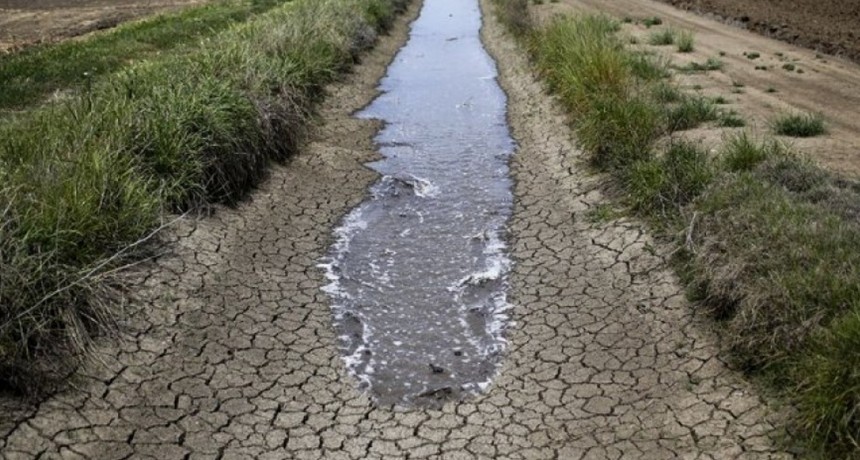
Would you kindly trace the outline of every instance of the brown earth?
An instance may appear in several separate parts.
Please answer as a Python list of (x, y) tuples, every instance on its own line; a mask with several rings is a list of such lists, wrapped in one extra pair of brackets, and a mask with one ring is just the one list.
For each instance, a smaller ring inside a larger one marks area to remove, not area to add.
[(509, 224), (511, 257), (517, 262), (511, 275), (512, 321), (503, 368), (488, 392), (468, 400), (447, 402), (440, 410), (379, 407), (348, 376), (336, 346), (328, 299), (321, 289), (327, 282), (317, 263), (332, 243), (332, 229), (351, 207), (360, 202), (377, 175), (362, 165), (376, 156), (371, 139), (379, 124), (350, 117), (377, 94), (376, 85), (408, 31), (405, 18), (345, 82), (332, 88), (321, 112), (322, 125), (314, 141), (287, 165), (274, 169), (269, 180), (245, 203), (196, 221), (184, 221), (175, 234), (174, 250), (138, 273), (140, 298), (123, 344), (106, 343), (99, 361), (81, 370), (74, 386), (29, 409), (0, 397), (0, 456), (7, 458), (125, 458), (470, 459), (786, 459), (794, 457), (774, 445), (782, 417), (765, 404), (750, 384), (721, 361), (717, 340), (686, 301), (677, 278), (666, 266), (668, 251), (650, 238), (641, 224), (626, 218), (592, 221), (590, 213), (611, 203), (601, 192), (605, 178), (590, 173), (569, 135), (565, 117), (529, 71), (527, 57), (490, 13), (484, 16), (483, 40), (498, 64), (501, 84), (508, 95), (509, 121), (519, 147), (510, 164), (515, 186), (514, 214)]
[(209, 0), (0, 0), (0, 53), (39, 43), (52, 42), (81, 35), (96, 30), (111, 28), (122, 22), (156, 13), (179, 9), (186, 6), (203, 3)]
[[(769, 38), (653, 0), (562, 0), (558, 3), (547, 3), (533, 7), (539, 19), (546, 20), (558, 14), (569, 14), (581, 11), (601, 11), (615, 16), (639, 19), (652, 16), (659, 16), (665, 24), (648, 29), (640, 23), (624, 24), (623, 33), (635, 38), (641, 49), (660, 53), (679, 67), (694, 61), (701, 63), (714, 57), (724, 62), (724, 70), (687, 74), (676, 72), (675, 78), (685, 90), (709, 96), (723, 96), (730, 102), (722, 108), (739, 112), (749, 125), (745, 128), (761, 136), (770, 135), (770, 122), (777, 114), (799, 112), (821, 113), (826, 121), (828, 132), (824, 136), (802, 139), (776, 136), (798, 150), (810, 156), (823, 166), (839, 174), (856, 177), (860, 175), (860, 65), (844, 59), (818, 56), (814, 51)], [(695, 51), (680, 54), (674, 46), (647, 46), (649, 34), (666, 27), (692, 31), (695, 36)], [(724, 134), (732, 129), (720, 129), (712, 125), (682, 133), (686, 137), (701, 141), (713, 148), (718, 147)], [(751, 60), (745, 55), (754, 52), (761, 55)], [(783, 69), (786, 63), (795, 67), (794, 72)]]
[(677, 7), (703, 14), (714, 15), (756, 32), (833, 55), (844, 56), (860, 62), (860, 0), (661, 0)]

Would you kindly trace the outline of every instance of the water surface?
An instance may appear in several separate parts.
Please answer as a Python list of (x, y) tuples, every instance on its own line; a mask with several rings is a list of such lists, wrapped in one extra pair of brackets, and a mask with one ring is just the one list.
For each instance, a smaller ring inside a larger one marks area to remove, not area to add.
[(420, 16), (413, 24), (409, 41), (398, 54), (381, 83), (382, 95), (357, 116), (384, 120), (386, 124), (376, 139), (386, 159), (369, 165), (383, 176), (371, 189), (370, 197), (344, 219), (325, 265), (331, 282), (326, 288), (333, 302), (334, 323), (347, 367), (378, 404), (434, 405), (485, 389), (496, 371), (504, 345), (507, 276), (510, 266), (504, 243), (505, 224), (511, 213), (513, 192), (507, 164), (514, 147), (506, 122), (506, 99), (496, 80), (496, 67), (480, 41), (481, 14), (477, 0), (426, 0)]

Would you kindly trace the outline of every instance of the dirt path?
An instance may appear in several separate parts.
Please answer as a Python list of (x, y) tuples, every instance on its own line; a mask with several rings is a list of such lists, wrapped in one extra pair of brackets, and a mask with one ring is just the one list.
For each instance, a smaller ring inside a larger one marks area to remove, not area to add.
[[(802, 111), (823, 114), (829, 128), (825, 136), (804, 139), (784, 138), (799, 150), (810, 155), (824, 166), (836, 172), (856, 177), (860, 175), (860, 119), (857, 115), (860, 104), (860, 65), (842, 59), (817, 57), (815, 52), (768, 38), (652, 0), (620, 0), (609, 2), (598, 0), (563, 0), (558, 3), (547, 3), (536, 8), (542, 18), (585, 10), (606, 12), (619, 17), (642, 18), (658, 15), (664, 22), (663, 28), (672, 27), (693, 31), (695, 35), (695, 50), (691, 53), (677, 53), (674, 47), (661, 47), (657, 50), (666, 54), (676, 64), (682, 66), (692, 61), (704, 62), (709, 58), (717, 58), (725, 63), (724, 70), (679, 76), (679, 81), (692, 91), (698, 88), (703, 94), (725, 96), (731, 103), (728, 107), (739, 111), (754, 130), (765, 133), (769, 131), (769, 122), (777, 113)], [(721, 132), (718, 128), (691, 133), (712, 144), (719, 143)], [(625, 32), (637, 36), (643, 44), (653, 30), (641, 26), (625, 25)], [(760, 53), (757, 59), (749, 59), (744, 53)], [(789, 72), (782, 67), (790, 63), (795, 70)], [(768, 70), (759, 70), (764, 65)]]
[(0, 0), (0, 53), (5, 51), (39, 43), (56, 41), (85, 34), (92, 31), (113, 27), (122, 22), (141, 17), (203, 3), (208, 0), (35, 0)]
[[(0, 429), (0, 448), (6, 458), (58, 457), (117, 458), (395, 458), (668, 459), (790, 458), (772, 447), (776, 421), (746, 383), (718, 359), (714, 338), (698, 323), (657, 249), (638, 224), (625, 220), (589, 224), (588, 210), (603, 203), (598, 177), (585, 173), (562, 118), (527, 71), (526, 61), (492, 17), (486, 15), (485, 41), (498, 62), (503, 86), (509, 94), (510, 122), (521, 147), (512, 164), (517, 199), (511, 224), (511, 253), (517, 262), (511, 280), (514, 324), (508, 333), (510, 343), (503, 369), (487, 394), (437, 410), (406, 410), (372, 406), (345, 374), (331, 327), (328, 300), (319, 289), (327, 282), (316, 264), (331, 242), (331, 229), (345, 212), (361, 200), (374, 177), (361, 163), (375, 157), (369, 142), (376, 126), (348, 117), (374, 95), (374, 87), (407, 30), (403, 21), (344, 86), (336, 87), (323, 112), (325, 122), (318, 140), (286, 167), (276, 169), (267, 184), (242, 206), (186, 225), (174, 253), (142, 275), (146, 312), (129, 325), (133, 333), (120, 350), (104, 350), (105, 367), (95, 367), (77, 380), (77, 388), (53, 397)], [(4, 401), (0, 409), (14, 409), (15, 402)]]

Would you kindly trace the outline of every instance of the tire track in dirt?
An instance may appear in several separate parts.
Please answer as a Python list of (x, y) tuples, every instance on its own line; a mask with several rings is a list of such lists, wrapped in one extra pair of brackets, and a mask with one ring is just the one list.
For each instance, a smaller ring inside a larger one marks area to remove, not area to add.
[(331, 242), (331, 227), (363, 197), (375, 176), (360, 164), (375, 157), (370, 141), (376, 126), (348, 116), (373, 97), (375, 85), (406, 33), (405, 19), (345, 84), (335, 88), (323, 111), (324, 124), (316, 141), (285, 167), (278, 168), (249, 202), (177, 229), (175, 253), (140, 274), (142, 308), (130, 323), (131, 337), (117, 349), (105, 347), (102, 366), (93, 365), (76, 380), (77, 387), (43, 402), (32, 416), (0, 430), (0, 448), (5, 458), (57, 457), (120, 458), (344, 458), (564, 458), (689, 458), (693, 459), (790, 458), (772, 445), (777, 416), (770, 413), (746, 382), (719, 361), (715, 339), (699, 324), (655, 246), (637, 223), (622, 219), (593, 225), (585, 217), (588, 210), (605, 202), (599, 190), (602, 178), (587, 173), (568, 135), (565, 120), (527, 71), (527, 61), (490, 15), (485, 16), (484, 39), (499, 65), (501, 81), (509, 96), (510, 121), (520, 148), (512, 164), (517, 199), (511, 224), (511, 252), (517, 262), (512, 277), (513, 325), (508, 332), (510, 347), (500, 376), (487, 394), (435, 410), (411, 410), (374, 407), (346, 374), (336, 348), (328, 300), (319, 289), (327, 282), (316, 263)]

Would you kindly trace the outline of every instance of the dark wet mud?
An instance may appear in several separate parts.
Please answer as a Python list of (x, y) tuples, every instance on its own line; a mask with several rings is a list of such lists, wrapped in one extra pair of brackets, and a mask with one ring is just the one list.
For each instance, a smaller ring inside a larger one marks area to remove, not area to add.
[(504, 346), (503, 331), (506, 318), (506, 276), (510, 267), (504, 244), (505, 223), (511, 215), (512, 197), (508, 161), (514, 147), (506, 122), (506, 99), (496, 79), (496, 67), (480, 41), (481, 14), (477, 0), (428, 0), (413, 26), (410, 39), (394, 60), (380, 86), (383, 94), (357, 116), (382, 120), (386, 123), (376, 140), (385, 159), (368, 165), (382, 175), (365, 202), (351, 212), (336, 232), (338, 240), (325, 263), (331, 283), (326, 289), (333, 301), (334, 320), (347, 367), (378, 404), (432, 405), (485, 389), (494, 375)]

